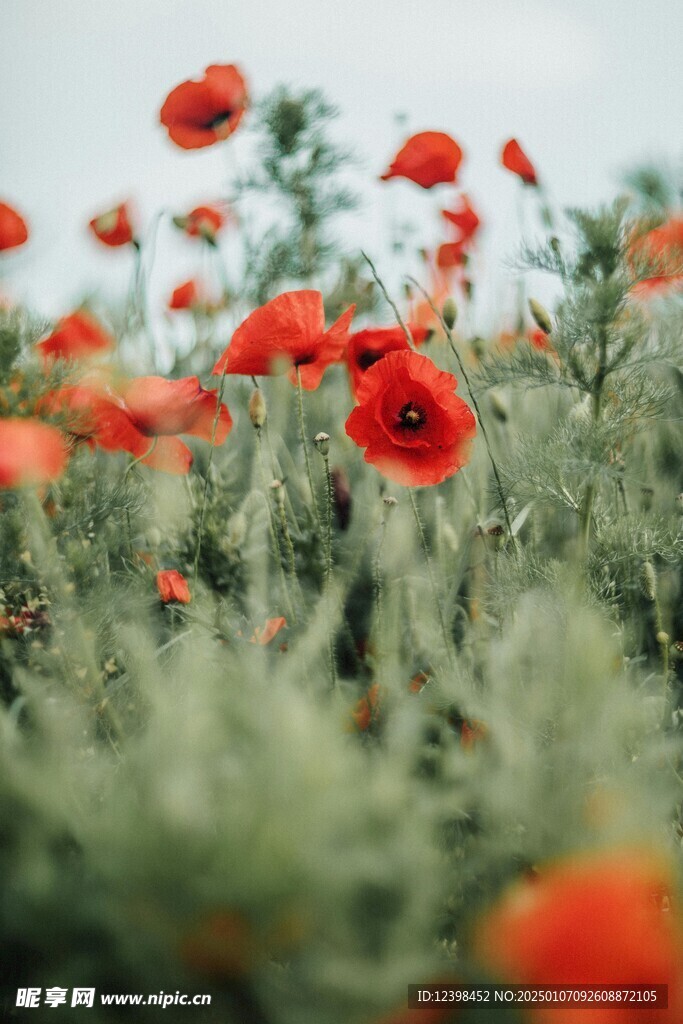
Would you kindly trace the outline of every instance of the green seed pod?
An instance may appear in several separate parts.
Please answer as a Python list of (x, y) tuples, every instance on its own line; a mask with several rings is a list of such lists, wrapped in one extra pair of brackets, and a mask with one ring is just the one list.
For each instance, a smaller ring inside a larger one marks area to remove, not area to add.
[(452, 330), (457, 320), (458, 311), (456, 303), (452, 297), (448, 297), (444, 302), (442, 308), (442, 315), (444, 322), (449, 330)]

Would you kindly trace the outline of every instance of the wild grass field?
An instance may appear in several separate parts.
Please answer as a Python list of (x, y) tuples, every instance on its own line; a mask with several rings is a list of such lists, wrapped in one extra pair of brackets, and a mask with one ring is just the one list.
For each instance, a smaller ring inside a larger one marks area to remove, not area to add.
[[(0, 311), (0, 869), (3, 1020), (219, 1021), (223, 1024), (582, 1024), (683, 1022), (683, 617), (681, 604), (683, 229), (679, 186), (654, 168), (637, 169), (600, 210), (554, 209), (542, 173), (517, 139), (500, 140), (500, 173), (516, 178), (520, 208), (542, 242), (520, 236), (508, 263), (512, 300), (485, 338), (474, 327), (480, 222), (477, 199), (460, 187), (462, 145), (441, 129), (412, 136), (387, 161), (381, 189), (400, 177), (431, 194), (444, 227), (441, 246), (418, 255), (399, 244), (389, 267), (373, 253), (344, 249), (337, 215), (362, 217), (344, 152), (329, 136), (334, 109), (320, 93), (281, 89), (252, 101), (238, 66), (214, 65), (168, 91), (157, 125), (177, 148), (230, 147), (235, 132), (254, 132), (254, 161), (201, 206), (158, 215), (182, 235), (205, 275), (178, 284), (161, 318), (148, 291), (158, 223), (141, 224), (132, 203), (92, 213), (91, 240), (130, 255), (131, 285), (124, 303), (98, 295), (53, 324), (6, 297)], [(408, 1009), (407, 986), (485, 984), (618, 988), (588, 1009), (466, 1002), (459, 991), (426, 1009)], [(0, 203), (0, 267), (10, 292), (13, 257), (31, 244), (31, 213), (16, 195)], [(558, 299), (547, 309), (528, 290), (529, 271), (555, 279)], [(668, 985), (668, 1010), (651, 1006), (654, 985)]]

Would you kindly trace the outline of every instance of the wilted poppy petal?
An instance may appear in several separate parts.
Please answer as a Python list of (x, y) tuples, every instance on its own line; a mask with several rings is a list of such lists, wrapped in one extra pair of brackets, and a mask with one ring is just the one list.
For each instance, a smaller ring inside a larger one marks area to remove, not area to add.
[(538, 184), (535, 168), (522, 149), (516, 139), (512, 138), (504, 145), (501, 156), (501, 162), (504, 167), (519, 176), (525, 184), (534, 185)]
[(48, 337), (37, 343), (36, 348), (44, 360), (56, 359), (75, 360), (85, 359), (102, 354), (112, 349), (115, 344), (114, 339), (91, 314), (83, 310), (79, 310), (59, 321), (55, 329)]
[(67, 454), (64, 436), (57, 428), (33, 419), (9, 418), (0, 420), (0, 488), (12, 488), (43, 485), (59, 477), (66, 466)]
[(17, 247), (25, 243), (28, 238), (28, 227), (23, 217), (12, 207), (6, 203), (0, 201), (0, 251)]
[(455, 140), (446, 133), (429, 131), (414, 135), (409, 139), (398, 153), (387, 172), (381, 176), (382, 181), (397, 177), (405, 177), (426, 189), (440, 183), (450, 183), (455, 182), (459, 166), (463, 156), (462, 150)]

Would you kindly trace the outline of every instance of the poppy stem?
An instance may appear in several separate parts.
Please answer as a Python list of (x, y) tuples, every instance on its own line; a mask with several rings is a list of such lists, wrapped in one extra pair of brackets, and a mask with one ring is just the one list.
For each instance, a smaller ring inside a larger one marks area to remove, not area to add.
[(413, 278), (409, 276), (408, 280), (416, 286), (422, 294), (439, 320), (447, 338), (450, 347), (456, 359), (462, 376), (469, 394), (485, 444), (495, 479), (508, 534), (512, 547), (516, 548), (516, 542), (512, 530), (512, 526), (501, 480), (488, 435), (482, 418), (481, 411), (459, 352), (456, 346), (450, 329), (446, 324), (441, 312), (423, 287)]
[(264, 494), (268, 507), (268, 515), (271, 539), (273, 546), (273, 551), (278, 567), (283, 593), (292, 623), (296, 624), (296, 615), (282, 563), (282, 554), (276, 528), (274, 515), (268, 495), (267, 480), (265, 470), (260, 426), (256, 431), (258, 460), (260, 465)]
[(375, 280), (382, 292), (385, 299), (391, 307), (397, 321), (404, 333), (409, 346), (411, 350), (417, 351), (416, 346), (410, 331), (406, 324), (402, 318), (398, 308), (390, 296), (382, 280), (378, 274), (374, 264), (368, 255), (361, 249), (361, 254), (369, 266)]
[(208, 497), (209, 482), (215, 447), (215, 441), (224, 391), (227, 371), (227, 361), (226, 359), (217, 392), (216, 401), (216, 408), (212, 428), (210, 446), (204, 483), (197, 535), (197, 541), (193, 569), (193, 580), (196, 587), (198, 577), (198, 572), (204, 528), (206, 508)]
[(303, 400), (303, 393), (300, 369), (298, 366), (296, 370), (297, 379), (298, 413), (301, 441), (303, 448), (309, 486), (311, 494), (311, 500), (319, 530), (322, 535), (322, 525), (314, 488), (311, 465), (307, 446), (306, 437)]
[[(329, 462), (329, 454), (323, 453), (326, 478), (326, 500), (325, 504), (326, 514), (326, 535), (325, 544), (326, 552), (325, 595), (329, 603), (331, 594), (333, 562), (332, 557), (332, 527), (333, 505), (333, 488)], [(337, 685), (334, 636), (334, 628), (331, 620), (328, 630), (328, 639), (330, 670), (333, 690)]]
[(134, 467), (141, 463), (151, 455), (155, 449), (158, 440), (158, 436), (154, 436), (151, 444), (148, 450), (140, 456), (130, 462), (124, 473), (123, 482), (125, 483)]
[(438, 614), (446, 651), (450, 661), (452, 661), (452, 656), (451, 643), (448, 633), (438, 592), (431, 559), (421, 518), (419, 512), (413, 488), (409, 487), (408, 491), (417, 528), (427, 567), (431, 587)]

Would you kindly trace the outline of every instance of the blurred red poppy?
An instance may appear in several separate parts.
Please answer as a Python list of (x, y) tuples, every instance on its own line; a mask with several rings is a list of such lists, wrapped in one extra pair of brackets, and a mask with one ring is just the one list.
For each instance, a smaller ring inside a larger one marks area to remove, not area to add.
[(0, 488), (12, 488), (43, 485), (59, 477), (65, 468), (67, 460), (67, 451), (64, 436), (57, 428), (34, 419), (8, 418), (0, 420)]
[(459, 230), (460, 235), (456, 242), (463, 243), (470, 241), (475, 236), (481, 225), (481, 221), (478, 215), (472, 206), (468, 196), (463, 194), (460, 198), (460, 202), (459, 207), (453, 210), (442, 210), (442, 216)]
[(317, 388), (327, 367), (342, 358), (348, 339), (348, 331), (355, 309), (353, 304), (326, 332), (322, 293), (312, 290), (302, 290), (284, 293), (252, 312), (236, 331), (229, 346), (220, 357), (213, 370), (214, 374), (270, 375), (290, 369), (290, 380), (296, 384), (298, 370), (303, 389), (312, 390)]
[(12, 207), (4, 202), (0, 202), (0, 251), (20, 246), (28, 240), (28, 227), (23, 217)]
[(635, 239), (629, 248), (629, 260), (635, 276), (639, 279), (631, 289), (640, 297), (647, 297), (662, 294), (681, 286), (683, 279), (683, 218), (679, 217), (669, 220)]
[(189, 236), (202, 238), (210, 242), (215, 242), (216, 236), (226, 222), (227, 218), (225, 209), (214, 205), (203, 205), (195, 208), (186, 215), (174, 218), (174, 223)]
[(502, 151), (501, 160), (503, 167), (518, 175), (525, 184), (536, 186), (538, 183), (536, 172), (534, 167), (520, 146), (516, 139), (512, 138), (504, 146)]
[(204, 77), (197, 81), (185, 81), (174, 88), (167, 97), (160, 111), (160, 121), (167, 128), (170, 139), (183, 149), (202, 148), (228, 138), (237, 128), (245, 111), (248, 100), (246, 82), (235, 65), (212, 65), (206, 68)]
[[(352, 391), (355, 396), (360, 381), (367, 370), (390, 351), (410, 350), (403, 328), (398, 325), (393, 327), (369, 328), (351, 334), (346, 351), (346, 361), (351, 379)], [(408, 328), (415, 345), (421, 345), (431, 333), (426, 327), (408, 324)]]
[(408, 139), (391, 164), (388, 171), (381, 176), (381, 181), (396, 177), (405, 177), (426, 189), (440, 183), (455, 182), (458, 169), (463, 156), (462, 150), (455, 140), (446, 133), (429, 131), (414, 135)]
[[(136, 428), (147, 437), (188, 434), (211, 442), (216, 411), (216, 392), (203, 389), (197, 376), (171, 380), (156, 376), (134, 378), (119, 385), (117, 389)], [(219, 417), (216, 426), (215, 444), (220, 445), (224, 442), (232, 427), (232, 419), (226, 406), (221, 404)]]
[(360, 446), (366, 448), (364, 459), (392, 481), (407, 486), (418, 486), (438, 484), (461, 468), (469, 460), (470, 444), (476, 429), (475, 419), (468, 405), (453, 393), (457, 383), (455, 376), (439, 370), (429, 358), (411, 351), (395, 351), (389, 353), (366, 372), (359, 385), (357, 397), (359, 404), (346, 421), (346, 433)]
[[(640, 1002), (635, 1013), (632, 1006), (609, 1004), (609, 1009), (599, 1008), (563, 1009), (562, 1024), (631, 1024), (636, 1019), (644, 1024), (667, 1021), (677, 1024), (683, 1019), (683, 941), (679, 920), (661, 896), (673, 892), (673, 875), (667, 864), (649, 853), (625, 850), (565, 860), (538, 871), (533, 880), (516, 884), (479, 925), (475, 937), (475, 950), (483, 965), (506, 981), (522, 984), (554, 984), (566, 986), (617, 985), (626, 988), (641, 985), (668, 984), (668, 1010), (649, 1008)], [(557, 1011), (538, 1007), (530, 1013), (531, 1024), (552, 1024), (557, 1018)]]
[(279, 632), (283, 628), (287, 625), (285, 617), (267, 618), (263, 627), (256, 627), (250, 641), (252, 643), (264, 646), (270, 643)]
[(174, 290), (168, 303), (168, 308), (172, 310), (177, 310), (192, 309), (204, 304), (203, 290), (196, 280), (191, 279), (176, 287)]
[(185, 604), (189, 603), (191, 599), (190, 589), (187, 581), (183, 575), (176, 570), (162, 570), (157, 573), (156, 578), (156, 584), (162, 602), (165, 603), (175, 602)]
[(372, 725), (378, 722), (380, 716), (381, 702), (383, 693), (378, 683), (374, 683), (368, 690), (366, 694), (357, 702), (351, 714), (356, 727), (361, 732), (365, 732), (369, 730)]
[(36, 348), (45, 361), (53, 359), (78, 360), (99, 355), (112, 349), (115, 343), (113, 338), (88, 311), (79, 310), (59, 320), (55, 329), (48, 337), (37, 343)]
[(444, 243), (439, 246), (436, 253), (436, 265), (442, 270), (465, 266), (467, 262), (467, 255), (462, 241), (457, 242)]
[(136, 242), (132, 226), (131, 209), (129, 203), (125, 202), (116, 207), (94, 218), (89, 222), (89, 226), (97, 238), (104, 244), (112, 248)]

